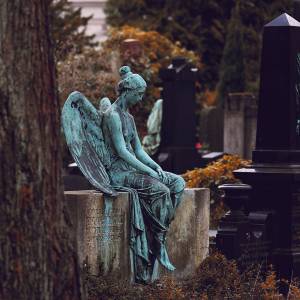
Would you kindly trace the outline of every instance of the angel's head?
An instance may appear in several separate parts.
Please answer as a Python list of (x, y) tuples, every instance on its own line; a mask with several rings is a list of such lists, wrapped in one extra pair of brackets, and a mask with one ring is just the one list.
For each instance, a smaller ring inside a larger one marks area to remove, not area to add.
[(144, 79), (138, 74), (133, 74), (128, 66), (122, 66), (119, 71), (121, 78), (121, 79), (118, 84), (118, 89), (119, 95), (124, 97), (126, 101), (128, 106), (131, 106), (137, 103), (142, 100), (147, 85)]

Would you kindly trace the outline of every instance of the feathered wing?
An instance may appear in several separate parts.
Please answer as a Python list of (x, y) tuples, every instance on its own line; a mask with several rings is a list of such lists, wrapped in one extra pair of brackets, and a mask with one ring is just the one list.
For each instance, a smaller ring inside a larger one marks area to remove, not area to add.
[(84, 175), (94, 187), (109, 195), (116, 195), (115, 190), (110, 185), (109, 177), (106, 170), (110, 165), (110, 156), (107, 150), (103, 137), (101, 126), (101, 116), (90, 102), (79, 92), (72, 92), (69, 96), (64, 105), (62, 112), (62, 123), (67, 143), (73, 158)]

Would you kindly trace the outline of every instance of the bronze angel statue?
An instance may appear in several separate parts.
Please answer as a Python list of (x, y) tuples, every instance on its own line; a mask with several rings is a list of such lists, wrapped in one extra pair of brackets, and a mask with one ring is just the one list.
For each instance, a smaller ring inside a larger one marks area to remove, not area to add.
[(175, 268), (169, 259), (165, 244), (166, 236), (169, 226), (174, 217), (175, 211), (180, 203), (185, 184), (184, 180), (179, 176), (162, 170), (160, 166), (148, 156), (143, 149), (138, 135), (133, 116), (128, 112), (129, 108), (142, 100), (147, 85), (145, 81), (140, 75), (132, 73), (128, 66), (124, 66), (119, 69), (121, 78), (117, 88), (119, 96), (112, 105), (108, 98), (101, 99), (98, 111), (80, 92), (74, 92), (70, 94), (64, 105), (62, 113), (62, 122), (68, 146), (75, 161), (82, 172), (94, 187), (102, 192), (107, 196), (116, 196), (118, 191), (129, 191), (131, 215), (130, 246), (133, 261), (135, 282), (148, 283), (153, 275), (154, 265), (156, 261), (172, 272)]

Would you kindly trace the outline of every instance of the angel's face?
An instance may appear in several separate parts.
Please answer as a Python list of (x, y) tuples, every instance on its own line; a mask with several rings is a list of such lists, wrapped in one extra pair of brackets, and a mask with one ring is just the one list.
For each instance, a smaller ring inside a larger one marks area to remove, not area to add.
[(127, 90), (126, 96), (127, 104), (128, 106), (132, 106), (136, 104), (141, 101), (145, 92), (145, 87), (141, 87), (136, 89), (128, 91)]

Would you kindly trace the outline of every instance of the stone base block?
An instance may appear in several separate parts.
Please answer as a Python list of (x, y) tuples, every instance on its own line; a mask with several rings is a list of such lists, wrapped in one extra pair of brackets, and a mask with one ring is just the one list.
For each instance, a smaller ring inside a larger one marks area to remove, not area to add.
[[(103, 194), (95, 191), (65, 191), (65, 197), (70, 214), (74, 229), (73, 233), (77, 242), (77, 249), (81, 266), (88, 265), (92, 274), (97, 275), (98, 273), (114, 275), (116, 279), (133, 280), (130, 262), (129, 239), (129, 223), (130, 219), (128, 193), (119, 193), (118, 197), (113, 199), (103, 197)], [(184, 278), (192, 274), (208, 254), (209, 240), (209, 189), (185, 189), (182, 202), (176, 212), (175, 220), (171, 224), (169, 232), (167, 236), (167, 247), (170, 259), (176, 268), (175, 272), (168, 272), (161, 266), (159, 271), (160, 275), (167, 274), (177, 278)]]

